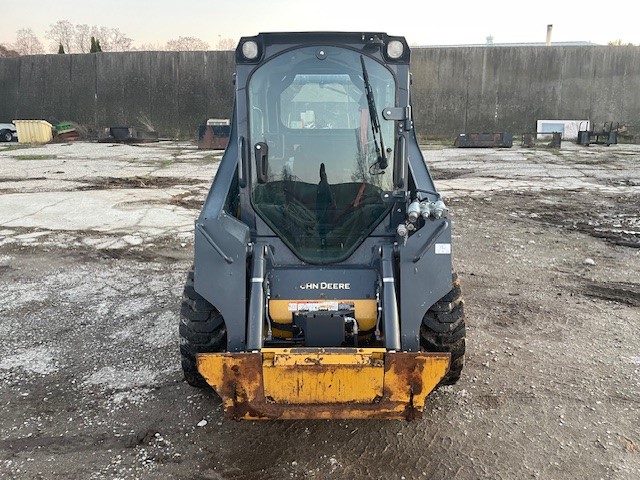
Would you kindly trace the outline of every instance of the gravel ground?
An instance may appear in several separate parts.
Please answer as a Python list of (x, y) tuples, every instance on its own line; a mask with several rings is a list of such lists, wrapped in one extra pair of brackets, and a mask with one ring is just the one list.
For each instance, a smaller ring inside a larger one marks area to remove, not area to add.
[(24, 149), (0, 144), (0, 426), (0, 478), (177, 479), (389, 478), (479, 479), (638, 479), (640, 462), (640, 146), (581, 147), (565, 144), (562, 150), (470, 150), (428, 146), (424, 153), (453, 214), (455, 262), (462, 282), (468, 317), (468, 357), (461, 381), (429, 396), (423, 421), (366, 421), (234, 422), (223, 419), (220, 402), (210, 393), (193, 389), (182, 381), (177, 344), (179, 297), (192, 254), (192, 225), (217, 167), (218, 157), (187, 144), (165, 142), (156, 145), (132, 146), (81, 143)]

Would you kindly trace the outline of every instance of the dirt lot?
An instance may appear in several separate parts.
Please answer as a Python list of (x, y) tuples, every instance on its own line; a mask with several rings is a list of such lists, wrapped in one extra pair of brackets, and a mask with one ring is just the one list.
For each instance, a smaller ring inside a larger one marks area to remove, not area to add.
[(0, 478), (156, 479), (413, 478), (455, 479), (638, 479), (640, 465), (640, 146), (580, 147), (564, 144), (562, 150), (471, 150), (431, 147), (424, 150), (440, 189), (445, 192), (454, 217), (455, 262), (463, 284), (468, 316), (468, 357), (461, 381), (430, 396), (424, 420), (411, 422), (333, 421), (239, 423), (223, 419), (220, 402), (213, 395), (190, 388), (182, 381), (177, 344), (179, 298), (192, 253), (192, 223), (216, 169), (218, 158), (186, 144), (164, 143), (145, 147), (80, 144), (24, 149), (0, 145), (0, 425)]

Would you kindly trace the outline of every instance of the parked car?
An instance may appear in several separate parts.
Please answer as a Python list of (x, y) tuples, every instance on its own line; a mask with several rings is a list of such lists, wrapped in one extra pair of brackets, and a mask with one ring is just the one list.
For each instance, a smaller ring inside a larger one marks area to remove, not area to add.
[(0, 123), (0, 141), (5, 142), (18, 141), (16, 126), (11, 123)]

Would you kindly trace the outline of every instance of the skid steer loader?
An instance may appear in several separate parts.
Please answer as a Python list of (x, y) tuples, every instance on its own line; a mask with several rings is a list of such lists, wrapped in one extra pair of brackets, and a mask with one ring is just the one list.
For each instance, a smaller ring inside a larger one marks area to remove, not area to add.
[(316, 33), (267, 33), (241, 39), (236, 50), (235, 97), (229, 143), (195, 227), (194, 267), (188, 274), (181, 308), (180, 347), (185, 378), (192, 386), (211, 386), (221, 397), (226, 415), (236, 419), (277, 419), (420, 418), (428, 394), (439, 385), (456, 383), (463, 367), (465, 346), (463, 302), (457, 276), (452, 273), (451, 224), (444, 201), (436, 190), (416, 140), (410, 104), (410, 52), (406, 39), (381, 33)]

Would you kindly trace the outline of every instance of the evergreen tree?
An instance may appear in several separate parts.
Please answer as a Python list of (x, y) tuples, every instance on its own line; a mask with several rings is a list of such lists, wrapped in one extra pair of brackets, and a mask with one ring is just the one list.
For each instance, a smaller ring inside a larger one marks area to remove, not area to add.
[(56, 53), (61, 54), (65, 54), (65, 51), (63, 46), (60, 42), (58, 52)]
[(102, 50), (99, 40), (100, 39), (96, 39), (96, 51), (98, 52), (102, 52)]
[(90, 53), (95, 53), (99, 50), (96, 49), (96, 40), (94, 36), (91, 36), (91, 40)]

